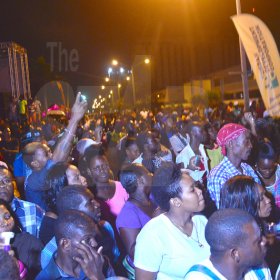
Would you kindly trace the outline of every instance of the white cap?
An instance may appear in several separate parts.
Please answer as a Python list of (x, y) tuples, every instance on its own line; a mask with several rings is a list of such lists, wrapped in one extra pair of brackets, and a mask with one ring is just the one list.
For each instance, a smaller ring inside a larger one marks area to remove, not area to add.
[(263, 118), (269, 117), (270, 116), (268, 111), (266, 109), (263, 113)]
[(6, 163), (2, 161), (0, 161), (0, 166), (2, 166), (6, 168), (7, 170), (8, 168), (8, 167)]
[(84, 138), (80, 140), (79, 140), (76, 146), (77, 150), (81, 156), (83, 156), (85, 151), (88, 147), (92, 145), (96, 145), (101, 144), (89, 138)]

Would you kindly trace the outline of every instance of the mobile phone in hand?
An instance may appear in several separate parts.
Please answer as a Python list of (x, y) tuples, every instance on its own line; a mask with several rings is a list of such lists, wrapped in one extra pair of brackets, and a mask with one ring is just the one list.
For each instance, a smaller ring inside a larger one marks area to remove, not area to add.
[(201, 163), (201, 159), (199, 155), (196, 155), (194, 162), (195, 165), (199, 167)]
[(86, 101), (87, 100), (86, 96), (81, 94), (80, 97), (80, 102)]

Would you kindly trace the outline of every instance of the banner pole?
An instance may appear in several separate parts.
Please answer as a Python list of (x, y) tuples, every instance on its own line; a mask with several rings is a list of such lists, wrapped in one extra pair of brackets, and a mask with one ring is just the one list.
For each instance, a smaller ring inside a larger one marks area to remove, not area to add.
[[(240, 57), (241, 67), (241, 73), (243, 89), (244, 105), (244, 107), (245, 111), (249, 111), (249, 97), (248, 80), (247, 69), (246, 56), (244, 48), (240, 38), (239, 36)], [(236, 7), (237, 15), (241, 14), (241, 7), (240, 0), (236, 0)]]

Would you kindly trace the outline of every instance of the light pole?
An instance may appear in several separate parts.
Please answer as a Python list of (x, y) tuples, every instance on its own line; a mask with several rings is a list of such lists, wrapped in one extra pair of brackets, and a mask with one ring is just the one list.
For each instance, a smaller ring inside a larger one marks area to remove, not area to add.
[(133, 105), (135, 108), (136, 102), (136, 91), (135, 86), (134, 71), (132, 66), (131, 75), (132, 88), (133, 98)]
[(107, 72), (108, 76), (105, 78), (105, 82), (108, 83), (113, 84), (117, 86), (117, 98), (118, 108), (121, 108), (122, 100), (122, 88), (123, 82), (126, 78), (126, 82), (130, 80), (130, 77), (126, 76), (131, 72), (129, 71), (128, 71), (126, 67), (121, 64), (118, 60), (114, 59), (111, 61), (110, 67), (109, 67)]
[(134, 71), (134, 67), (139, 65), (143, 63), (144, 62), (146, 64), (150, 64), (150, 60), (149, 58), (145, 58), (143, 62), (140, 62), (133, 66), (132, 65), (131, 72), (131, 80), (132, 84), (133, 100), (133, 106), (137, 105), (136, 104), (136, 95), (135, 80)]
[[(119, 103), (121, 103), (121, 95), (122, 81), (126, 80), (128, 83), (131, 79), (132, 92), (133, 102), (133, 106), (137, 105), (136, 104), (136, 87), (134, 71), (136, 66), (143, 64), (150, 64), (150, 59), (146, 57), (145, 59), (141, 58), (141, 61), (139, 61), (134, 65), (131, 66), (131, 70), (121, 63), (120, 63), (115, 59), (112, 60), (107, 72), (108, 76), (104, 78), (106, 83), (112, 81), (117, 84), (118, 95)], [(125, 77), (126, 74), (126, 79)]]
[[(242, 83), (243, 87), (244, 103), (245, 111), (248, 111), (249, 109), (249, 97), (248, 82), (247, 69), (246, 56), (244, 48), (240, 38), (239, 39), (240, 53), (241, 69)], [(240, 0), (236, 0), (236, 7), (237, 15), (241, 14), (241, 7)]]

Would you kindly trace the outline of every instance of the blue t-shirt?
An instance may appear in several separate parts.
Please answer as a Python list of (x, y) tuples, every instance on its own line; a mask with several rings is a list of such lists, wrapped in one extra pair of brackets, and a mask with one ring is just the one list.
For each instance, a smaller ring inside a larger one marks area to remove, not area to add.
[(26, 185), (25, 192), (26, 200), (34, 203), (38, 205), (44, 209), (45, 210), (47, 208), (43, 197), (46, 190), (45, 183), (47, 175), (49, 170), (55, 163), (54, 161), (50, 160), (48, 160), (46, 164), (41, 170), (37, 171), (33, 170), (26, 180)]
[(14, 172), (13, 172), (15, 177), (25, 177), (25, 178), (29, 176), (32, 172), (31, 168), (25, 163), (23, 159), (23, 155), (22, 153), (18, 153), (16, 156), (15, 160), (13, 164), (13, 166)]

